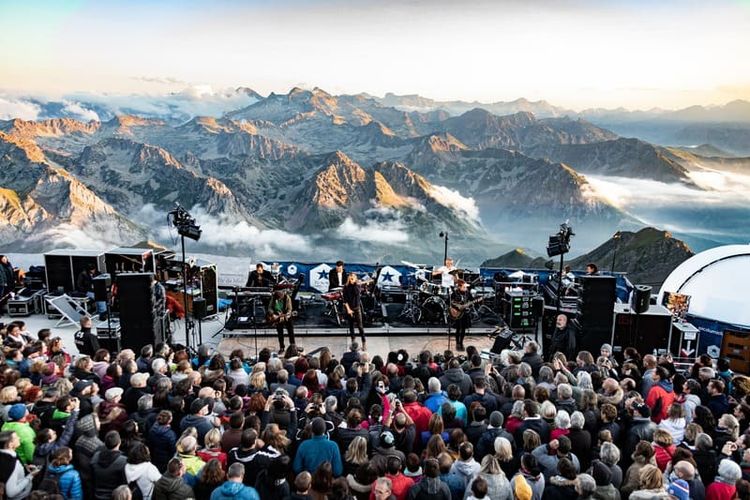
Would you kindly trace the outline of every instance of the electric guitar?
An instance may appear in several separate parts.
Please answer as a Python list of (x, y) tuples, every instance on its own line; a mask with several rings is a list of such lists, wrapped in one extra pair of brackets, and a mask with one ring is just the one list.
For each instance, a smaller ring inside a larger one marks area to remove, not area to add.
[(288, 313), (268, 313), (266, 317), (268, 324), (275, 325), (286, 322), (290, 319), (297, 316), (297, 311), (293, 311)]
[(462, 304), (456, 303), (451, 303), (449, 311), (449, 315), (451, 319), (456, 320), (460, 319), (465, 313), (468, 308), (475, 304), (482, 302), (485, 298), (481, 297), (476, 299)]

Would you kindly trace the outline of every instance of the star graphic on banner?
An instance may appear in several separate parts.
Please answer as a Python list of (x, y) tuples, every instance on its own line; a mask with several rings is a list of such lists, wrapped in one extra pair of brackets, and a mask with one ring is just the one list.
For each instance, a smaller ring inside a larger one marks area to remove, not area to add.
[(319, 279), (325, 279), (328, 275), (328, 273), (326, 271), (322, 270), (323, 271), (319, 271)]
[(387, 272), (382, 274), (383, 280), (384, 281), (392, 282), (392, 278), (395, 276), (389, 272)]

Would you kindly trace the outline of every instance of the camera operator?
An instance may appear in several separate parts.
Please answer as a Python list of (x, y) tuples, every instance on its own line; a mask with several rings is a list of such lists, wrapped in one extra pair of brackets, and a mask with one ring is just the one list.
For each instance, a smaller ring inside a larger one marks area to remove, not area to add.
[(261, 418), (262, 428), (265, 428), (267, 424), (273, 423), (277, 424), (279, 428), (286, 431), (287, 436), (296, 436), (297, 428), (297, 410), (293, 401), (289, 396), (286, 390), (282, 389), (278, 389), (268, 398)]

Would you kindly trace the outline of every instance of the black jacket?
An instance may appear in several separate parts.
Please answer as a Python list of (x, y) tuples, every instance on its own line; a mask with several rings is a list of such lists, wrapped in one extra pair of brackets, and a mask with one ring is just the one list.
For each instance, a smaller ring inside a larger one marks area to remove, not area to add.
[(523, 432), (528, 429), (534, 430), (540, 437), (542, 443), (548, 443), (550, 440), (550, 431), (551, 433), (550, 425), (540, 417), (526, 418), (518, 428), (514, 434), (515, 442), (519, 443), (523, 443)]
[(514, 451), (515, 449), (515, 442), (514, 437), (503, 428), (488, 428), (480, 437), (476, 445), (474, 453), (475, 459), (479, 463), (487, 455), (494, 455), (495, 451), (494, 445), (496, 438), (501, 437), (508, 439)]
[(467, 396), (471, 391), (473, 386), (471, 377), (467, 374), (460, 368), (450, 368), (446, 370), (439, 380), (440, 380), (442, 390), (447, 391), (448, 386), (451, 384), (457, 385), (461, 391), (462, 396)]
[(532, 369), (532, 373), (534, 377), (538, 377), (539, 370), (543, 364), (543, 358), (537, 353), (532, 354), (528, 353), (525, 353), (520, 361), (529, 364)]
[(344, 286), (346, 282), (347, 278), (347, 273), (345, 269), (343, 269), (340, 282), (339, 280), (337, 272), (335, 267), (329, 271), (329, 290), (336, 288), (340, 288)]
[(649, 419), (651, 418), (639, 417), (633, 419), (626, 435), (625, 452), (625, 456), (629, 457), (634, 452), (637, 445), (642, 439), (651, 443), (654, 432), (657, 428), (656, 424)]
[(100, 347), (97, 336), (88, 329), (77, 331), (74, 335), (74, 342), (78, 350), (82, 355), (93, 356)]
[(120, 485), (127, 483), (124, 470), (127, 462), (127, 457), (118, 450), (111, 450), (103, 449), (95, 453), (91, 461), (91, 466), (93, 474), (95, 491), (94, 495), (97, 500), (107, 500), (111, 498), (113, 490)]

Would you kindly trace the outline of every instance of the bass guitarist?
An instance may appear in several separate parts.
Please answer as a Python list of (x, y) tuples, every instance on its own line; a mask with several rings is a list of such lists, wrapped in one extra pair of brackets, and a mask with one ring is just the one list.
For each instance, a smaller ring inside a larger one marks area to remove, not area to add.
[[(471, 319), (470, 314), (464, 314), (459, 315), (454, 321), (454, 325), (456, 338), (456, 350), (460, 351), (464, 351), (464, 346), (463, 344), (466, 331), (471, 325)], [(457, 280), (455, 289), (451, 295), (451, 305), (460, 307), (467, 304), (472, 300), (468, 290), (468, 286), (466, 282), (462, 280)]]
[(267, 309), (267, 318), (268, 322), (276, 327), (279, 344), (280, 352), (285, 351), (284, 332), (285, 326), (289, 336), (290, 344), (295, 344), (293, 320), (294, 315), (292, 301), (290, 296), (282, 290), (278, 290), (273, 293)]

